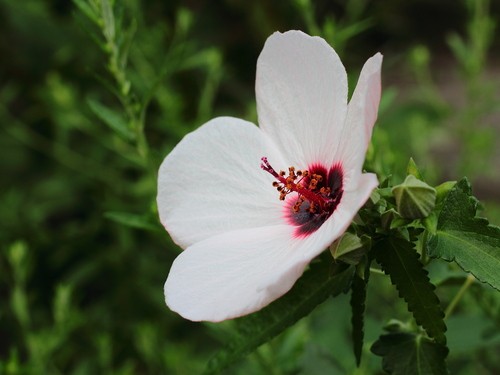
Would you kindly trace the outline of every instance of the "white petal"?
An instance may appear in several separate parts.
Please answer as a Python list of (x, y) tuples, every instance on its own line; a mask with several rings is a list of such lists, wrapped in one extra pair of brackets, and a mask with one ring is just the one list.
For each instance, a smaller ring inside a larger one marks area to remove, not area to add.
[(177, 244), (185, 248), (196, 242), (217, 234), (237, 229), (274, 225), (282, 222), (282, 206), (276, 191), (271, 185), (274, 178), (260, 168), (260, 157), (267, 156), (282, 168), (281, 156), (272, 152), (276, 148), (267, 144), (266, 136), (255, 125), (242, 120), (225, 117), (212, 120), (184, 138), (164, 160), (159, 170), (157, 202), (161, 221)]
[(325, 249), (347, 229), (358, 210), (366, 201), (378, 182), (374, 174), (363, 174), (358, 189), (345, 192), (341, 202), (330, 219), (314, 233), (302, 237), (295, 234), (295, 227), (288, 225), (272, 226), (234, 231), (215, 236), (194, 244), (188, 248), (174, 261), (165, 285), (165, 296), (167, 305), (185, 318), (195, 321), (222, 321), (255, 312), (286, 293), (301, 275), (309, 262)]
[(353, 184), (359, 176), (361, 172), (367, 148), (370, 141), (373, 127), (377, 117), (378, 110), (381, 94), (381, 73), (382, 55), (378, 53), (366, 61), (360, 74), (359, 80), (348, 107), (348, 111), (345, 126), (341, 135), (341, 140), (336, 159), (342, 160), (343, 165), (346, 173), (344, 176), (345, 181), (354, 180)]
[(221, 321), (251, 313), (260, 309), (287, 292), (303, 272), (312, 257), (324, 250), (328, 245), (321, 236), (312, 235), (304, 239), (298, 239), (293, 236), (293, 226), (281, 225), (230, 232), (199, 242), (188, 248), (174, 261), (165, 285), (165, 294), (166, 302), (170, 309), (177, 312), (185, 318), (195, 321)]
[(203, 320), (216, 322), (252, 313), (260, 309), (289, 291), (295, 282), (302, 274), (308, 263), (325, 249), (345, 231), (358, 211), (368, 198), (378, 183), (375, 174), (363, 174), (359, 180), (360, 184), (356, 190), (345, 192), (341, 202), (334, 213), (316, 232), (304, 237), (295, 236), (295, 227), (288, 225), (273, 226), (233, 231), (209, 238), (197, 243), (183, 251), (174, 262), (165, 285), (165, 300), (170, 309), (177, 312), (185, 318), (195, 321)]
[(363, 173), (358, 180), (358, 187), (347, 190), (345, 189), (341, 202), (337, 208), (337, 210), (344, 210), (354, 212), (354, 216), (369, 198), (372, 192), (378, 185), (378, 180), (376, 175), (371, 173)]
[(359, 186), (347, 186), (347, 188), (344, 192), (341, 201), (332, 215), (320, 228), (317, 235), (325, 238), (325, 242), (329, 245), (344, 233), (351, 223), (355, 216), (368, 199), (371, 193), (378, 185), (376, 174), (366, 173), (361, 175), (358, 180)]
[(345, 70), (336, 52), (321, 38), (309, 36), (299, 31), (290, 31), (283, 34), (275, 33), (268, 38), (257, 62), (256, 85), (256, 94), (259, 125), (276, 143), (287, 161), (299, 168), (304, 168), (315, 162), (331, 165), (345, 119), (347, 108), (347, 79)]

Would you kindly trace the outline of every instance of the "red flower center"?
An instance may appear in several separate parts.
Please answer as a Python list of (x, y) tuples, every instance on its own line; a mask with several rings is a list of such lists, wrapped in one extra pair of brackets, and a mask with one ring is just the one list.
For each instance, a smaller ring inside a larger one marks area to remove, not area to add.
[(272, 175), (276, 180), (273, 185), (279, 193), (279, 199), (287, 202), (289, 208), (285, 213), (287, 219), (292, 225), (297, 226), (297, 235), (303, 236), (311, 233), (317, 230), (333, 213), (340, 202), (343, 192), (343, 173), (341, 165), (337, 164), (332, 167), (328, 170), (323, 166), (319, 164), (312, 165), (306, 170), (296, 170), (294, 166), (288, 168), (288, 174), (284, 171), (276, 172), (265, 156), (261, 160), (261, 168)]

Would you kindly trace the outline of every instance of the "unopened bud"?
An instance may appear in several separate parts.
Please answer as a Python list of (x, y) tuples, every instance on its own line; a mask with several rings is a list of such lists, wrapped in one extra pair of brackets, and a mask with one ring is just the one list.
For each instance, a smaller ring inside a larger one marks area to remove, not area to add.
[(392, 192), (396, 200), (397, 209), (402, 218), (417, 219), (427, 217), (435, 207), (436, 197), (436, 190), (424, 182), (412, 175), (408, 175), (403, 183), (392, 188)]
[(329, 247), (330, 251), (334, 259), (342, 261), (349, 264), (358, 264), (361, 259), (367, 252), (370, 248), (371, 244), (371, 240), (368, 236), (364, 235), (360, 237), (352, 233), (346, 232)]

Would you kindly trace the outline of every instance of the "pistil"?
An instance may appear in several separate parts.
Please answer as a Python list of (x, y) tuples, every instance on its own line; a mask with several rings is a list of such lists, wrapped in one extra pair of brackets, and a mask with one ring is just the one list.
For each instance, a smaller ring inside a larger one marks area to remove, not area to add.
[(273, 186), (277, 189), (280, 194), (279, 199), (284, 201), (288, 194), (294, 192), (298, 193), (298, 199), (293, 206), (293, 211), (297, 213), (305, 201), (309, 202), (308, 212), (312, 213), (319, 213), (323, 212), (330, 213), (335, 205), (335, 197), (331, 197), (331, 188), (324, 186), (323, 175), (310, 173), (308, 170), (297, 170), (292, 166), (288, 168), (288, 176), (285, 171), (278, 172), (271, 166), (266, 157), (261, 157), (261, 168), (272, 175), (277, 181), (273, 181)]

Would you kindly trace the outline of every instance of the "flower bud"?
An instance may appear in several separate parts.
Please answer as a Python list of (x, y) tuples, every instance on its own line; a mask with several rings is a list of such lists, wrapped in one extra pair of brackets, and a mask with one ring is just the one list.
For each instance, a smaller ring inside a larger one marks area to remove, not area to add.
[(371, 240), (368, 236), (364, 235), (360, 237), (352, 233), (346, 232), (337, 240), (329, 247), (330, 251), (334, 259), (342, 261), (349, 264), (358, 264), (362, 257), (369, 249), (371, 245)]
[(427, 217), (435, 207), (436, 197), (436, 190), (424, 182), (412, 175), (408, 175), (403, 183), (392, 188), (392, 192), (396, 200), (397, 209), (401, 217), (411, 219), (418, 219)]

